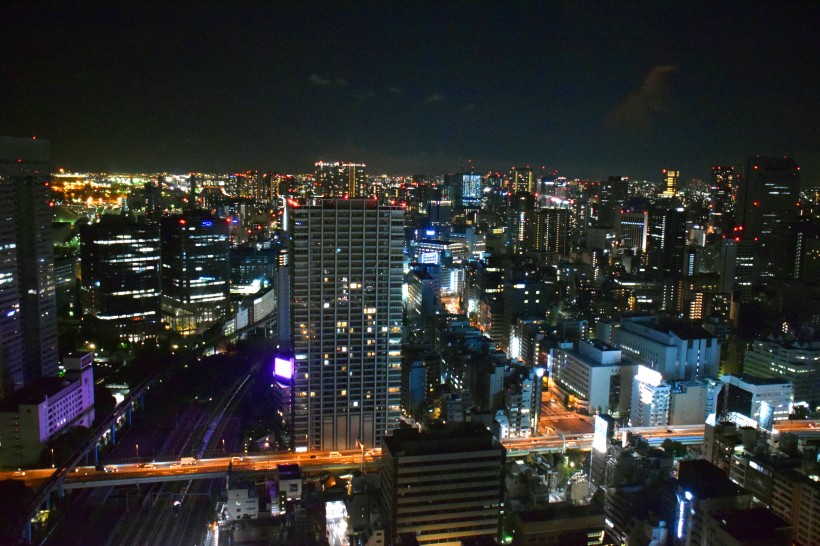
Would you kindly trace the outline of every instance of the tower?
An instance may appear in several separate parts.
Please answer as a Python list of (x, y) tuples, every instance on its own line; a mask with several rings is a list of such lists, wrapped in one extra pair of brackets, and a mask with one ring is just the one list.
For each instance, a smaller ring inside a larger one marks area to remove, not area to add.
[(3, 368), (3, 393), (20, 388), (23, 384), (39, 378), (56, 376), (58, 372), (57, 327), (52, 225), (53, 219), (50, 182), (49, 161), (50, 146), (48, 141), (0, 136), (0, 236), (0, 309), (2, 316), (0, 320), (0, 364)]
[(375, 199), (319, 199), (311, 202), (289, 201), (287, 214), (290, 245), (292, 329), (295, 372), (293, 419), (293, 439), (296, 451), (354, 449), (358, 441), (370, 446), (380, 444), (382, 437), (398, 427), (401, 381), (401, 355), (403, 230), (404, 208), (379, 205)]

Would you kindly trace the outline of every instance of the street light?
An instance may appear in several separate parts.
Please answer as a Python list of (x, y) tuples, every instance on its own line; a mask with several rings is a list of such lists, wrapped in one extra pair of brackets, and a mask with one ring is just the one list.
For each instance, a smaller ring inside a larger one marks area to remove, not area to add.
[(51, 467), (54, 468), (55, 468), (54, 457), (54, 447), (50, 448), (51, 458)]
[(135, 444), (136, 450), (136, 456), (138, 460), (139, 458), (139, 443)]

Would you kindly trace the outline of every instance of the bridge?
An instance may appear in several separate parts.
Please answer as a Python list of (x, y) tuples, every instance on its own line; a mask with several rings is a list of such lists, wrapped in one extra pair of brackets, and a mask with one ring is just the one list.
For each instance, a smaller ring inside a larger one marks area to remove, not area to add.
[[(62, 491), (95, 487), (144, 484), (170, 481), (217, 478), (224, 477), (228, 472), (271, 473), (279, 464), (298, 464), (306, 473), (316, 473), (324, 471), (337, 473), (351, 471), (355, 469), (374, 470), (380, 466), (380, 449), (373, 449), (368, 451), (352, 450), (337, 452), (281, 453), (230, 455), (215, 458), (201, 459), (194, 465), (184, 465), (176, 461), (106, 465), (103, 470), (98, 470), (93, 466), (77, 466), (71, 471), (63, 474), (61, 487)], [(568, 449), (591, 450), (594, 434), (553, 434), (536, 437), (502, 440), (509, 458), (519, 458), (535, 453), (560, 453)], [(660, 445), (666, 437), (687, 444), (698, 444), (703, 442), (704, 425), (674, 427), (670, 430), (665, 427), (624, 428), (620, 430), (643, 435), (651, 445)], [(26, 481), (29, 486), (36, 487), (47, 482), (57, 472), (51, 468), (26, 471), (25, 476), (14, 476), (15, 472), (0, 473), (0, 479), (14, 478)]]

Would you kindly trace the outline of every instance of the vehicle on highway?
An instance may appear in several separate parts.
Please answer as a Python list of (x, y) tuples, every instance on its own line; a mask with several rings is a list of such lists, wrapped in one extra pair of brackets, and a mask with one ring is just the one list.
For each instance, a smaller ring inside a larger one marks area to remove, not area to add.
[(330, 457), (342, 457), (342, 453), (337, 451), (331, 451), (329, 454)]
[(104, 470), (105, 473), (115, 473), (119, 471), (119, 469), (117, 466), (109, 465), (110, 466), (105, 466), (103, 470)]
[(13, 477), (22, 477), (26, 475), (26, 472), (20, 469), (19, 469), (13, 473)]
[(180, 463), (176, 462), (172, 463), (171, 462), (170, 468), (179, 468), (181, 466)]
[(318, 458), (318, 455), (317, 455), (313, 454), (315, 455), (310, 455), (309, 457), (310, 459), (314, 459)]
[(137, 465), (140, 468), (144, 468), (149, 469), (156, 468), (156, 464), (154, 463), (141, 463)]
[(195, 465), (197, 464), (197, 459), (193, 457), (182, 457), (180, 460), (180, 464), (184, 466)]
[(237, 462), (242, 462), (244, 461), (244, 457), (238, 456), (234, 456), (236, 457), (232, 457), (231, 460), (232, 463)]

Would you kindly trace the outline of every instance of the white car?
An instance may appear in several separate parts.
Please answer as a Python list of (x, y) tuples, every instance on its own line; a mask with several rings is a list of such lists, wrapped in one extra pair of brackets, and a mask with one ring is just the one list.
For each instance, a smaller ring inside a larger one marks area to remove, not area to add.
[(109, 473), (115, 473), (119, 471), (119, 468), (116, 466), (105, 466), (104, 468), (104, 472)]

